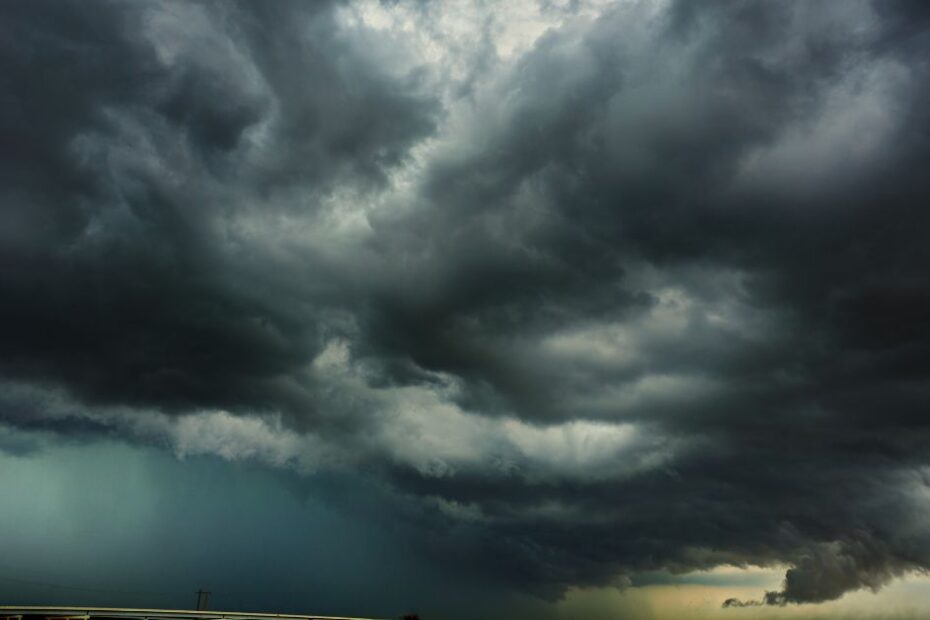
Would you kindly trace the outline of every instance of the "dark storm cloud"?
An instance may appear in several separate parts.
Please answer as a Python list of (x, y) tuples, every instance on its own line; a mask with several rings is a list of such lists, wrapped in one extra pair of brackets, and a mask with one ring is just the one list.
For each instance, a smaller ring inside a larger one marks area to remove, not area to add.
[[(320, 3), (136, 5), (103, 2), (90, 12), (84, 3), (35, 4), (5, 7), (4, 68), (4, 220), (2, 338), (4, 371), (6, 375), (62, 382), (84, 397), (105, 402), (150, 404), (170, 408), (210, 405), (268, 407), (307, 406), (302, 386), (282, 386), (282, 378), (316, 351), (315, 300), (294, 299), (267, 274), (275, 268), (231, 240), (224, 219), (270, 192), (283, 192), (297, 182), (306, 197), (345, 175), (359, 182), (376, 183), (409, 142), (430, 128), (430, 101), (412, 94), (412, 83), (394, 83), (380, 76), (371, 61), (333, 35), (332, 14)], [(308, 264), (295, 281), (310, 279), (323, 289), (328, 285), (325, 265)], [(314, 209), (312, 198), (280, 208)], [(230, 278), (230, 270), (253, 269), (256, 273)], [(262, 133), (246, 146), (250, 128)]]
[[(930, 349), (927, 228), (928, 36), (921, 3), (681, 3), (655, 8), (643, 2), (611, 6), (593, 20), (571, 19), (545, 33), (519, 59), (492, 70), (487, 41), (477, 42), (462, 80), (393, 58), (378, 62), (375, 41), (345, 26), (337, 6), (282, 3), (129, 5), (35, 4), (5, 7), (3, 233), (0, 291), (0, 365), (7, 380), (69, 393), (78, 408), (120, 407), (119, 424), (88, 413), (46, 415), (43, 425), (98, 424), (118, 432), (127, 417), (186, 416), (207, 410), (284, 415), (283, 444), (267, 439), (271, 464), (292, 464), (295, 437), (309, 436), (349, 452), (405, 503), (424, 552), (549, 598), (572, 586), (634, 580), (637, 572), (790, 563), (783, 590), (765, 594), (760, 604), (830, 601), (855, 588), (878, 588), (899, 575), (930, 568), (930, 530), (926, 528)], [(3, 400), (6, 423), (31, 429), (42, 411), (15, 407), (18, 392)]]

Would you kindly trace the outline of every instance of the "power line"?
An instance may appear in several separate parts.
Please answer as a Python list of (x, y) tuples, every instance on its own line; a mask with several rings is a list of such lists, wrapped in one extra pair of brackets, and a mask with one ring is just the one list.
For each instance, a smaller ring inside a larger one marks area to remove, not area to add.
[(63, 590), (118, 594), (126, 594), (137, 595), (141, 594), (150, 595), (169, 596), (173, 593), (155, 591), (135, 590), (130, 590), (105, 588), (68, 585), (37, 580), (24, 579), (0, 575), (0, 581), (25, 585), (29, 585)]

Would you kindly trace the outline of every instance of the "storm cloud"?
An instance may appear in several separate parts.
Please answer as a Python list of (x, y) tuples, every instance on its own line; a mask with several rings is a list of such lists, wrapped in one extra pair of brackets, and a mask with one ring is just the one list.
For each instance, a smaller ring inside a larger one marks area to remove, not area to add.
[(7, 3), (0, 7), (0, 136), (0, 451), (30, 457), (36, 430), (75, 440), (105, 436), (187, 455), (211, 455), (313, 476), (360, 475), (379, 488), (423, 557), (553, 601), (573, 587), (632, 583), (651, 570), (677, 573), (723, 566), (788, 566), (783, 589), (728, 606), (822, 602), (930, 568), (930, 320), (930, 176), (930, 15), (921, 2), (664, 2), (471, 4), (99, 1)]

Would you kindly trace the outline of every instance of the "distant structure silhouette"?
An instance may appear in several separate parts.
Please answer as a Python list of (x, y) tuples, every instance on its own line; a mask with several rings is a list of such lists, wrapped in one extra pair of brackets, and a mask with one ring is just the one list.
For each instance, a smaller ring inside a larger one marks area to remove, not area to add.
[(200, 611), (209, 610), (209, 601), (211, 592), (201, 589), (197, 591), (197, 603), (196, 610)]

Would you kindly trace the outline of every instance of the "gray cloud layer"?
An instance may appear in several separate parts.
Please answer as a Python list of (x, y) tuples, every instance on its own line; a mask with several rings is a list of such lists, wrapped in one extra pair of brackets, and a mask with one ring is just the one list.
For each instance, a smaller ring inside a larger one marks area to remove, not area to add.
[[(541, 596), (557, 597), (569, 586), (615, 583), (645, 570), (685, 571), (723, 564), (791, 564), (782, 591), (765, 594), (767, 604), (825, 601), (930, 566), (927, 493), (930, 317), (928, 227), (928, 14), (922, 3), (621, 3), (590, 9), (543, 4), (537, 17), (548, 27), (533, 41), (512, 43), (515, 15), (448, 15), (440, 5), (289, 3), (114, 3), (38, 2), (2, 6), (0, 228), (0, 420), (12, 429), (48, 428), (69, 436), (108, 434), (166, 446), (177, 452), (253, 460), (306, 473), (332, 468), (370, 475), (401, 501), (426, 553)], [(0, 449), (27, 454), (30, 446), (6, 434)]]

